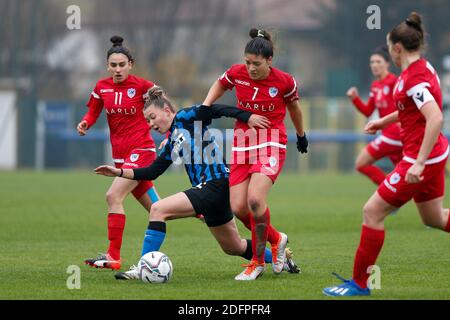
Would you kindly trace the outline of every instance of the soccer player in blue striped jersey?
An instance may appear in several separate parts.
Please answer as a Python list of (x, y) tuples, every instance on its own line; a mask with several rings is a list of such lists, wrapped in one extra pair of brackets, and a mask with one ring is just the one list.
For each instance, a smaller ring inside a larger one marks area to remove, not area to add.
[[(270, 124), (267, 118), (231, 106), (215, 105), (211, 108), (203, 106), (193, 106), (176, 112), (172, 104), (160, 87), (153, 87), (148, 91), (148, 95), (144, 110), (144, 115), (153, 129), (163, 134), (169, 132), (168, 141), (159, 156), (149, 167), (137, 169), (117, 169), (111, 166), (101, 166), (95, 169), (95, 173), (110, 176), (117, 176), (129, 179), (140, 180), (154, 180), (159, 176), (173, 163), (183, 163), (190, 180), (192, 188), (165, 198), (154, 204), (150, 212), (150, 221), (145, 236), (141, 255), (153, 251), (159, 251), (166, 234), (166, 220), (183, 218), (203, 214), (205, 222), (225, 253), (232, 255), (238, 255), (250, 260), (252, 256), (251, 240), (242, 239), (239, 235), (229, 202), (229, 186), (228, 182), (229, 170), (225, 162), (221, 149), (208, 130), (211, 119), (223, 116), (233, 117), (245, 122), (252, 128), (267, 128)], [(129, 271), (116, 274), (117, 279), (129, 280), (138, 278), (137, 268), (133, 266)], [(285, 270), (297, 274), (299, 270), (291, 258), (287, 258)], [(265, 257), (269, 264), (272, 260), (271, 250), (266, 249)]]

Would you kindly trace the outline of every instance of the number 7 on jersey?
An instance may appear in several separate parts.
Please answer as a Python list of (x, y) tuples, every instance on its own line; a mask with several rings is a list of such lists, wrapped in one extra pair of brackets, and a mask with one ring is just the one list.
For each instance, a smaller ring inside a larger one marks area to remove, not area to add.
[(255, 91), (253, 95), (252, 100), (255, 100), (257, 94), (259, 89), (258, 87), (253, 87), (253, 88)]

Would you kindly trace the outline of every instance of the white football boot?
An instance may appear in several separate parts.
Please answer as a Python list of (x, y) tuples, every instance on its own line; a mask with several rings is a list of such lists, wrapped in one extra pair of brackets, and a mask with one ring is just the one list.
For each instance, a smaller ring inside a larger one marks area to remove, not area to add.
[(286, 234), (280, 232), (280, 238), (277, 244), (273, 245), (272, 248), (272, 265), (273, 273), (276, 274), (280, 274), (283, 270), (284, 265), (286, 258), (286, 254), (285, 250), (288, 242), (288, 238)]
[(244, 271), (235, 277), (235, 280), (248, 281), (255, 280), (263, 274), (265, 270), (265, 264), (259, 264), (255, 261), (252, 260), (249, 264), (244, 264), (245, 268)]
[(119, 272), (115, 274), (115, 278), (118, 280), (139, 280), (139, 271), (137, 266), (133, 265), (132, 265), (128, 271), (124, 272)]

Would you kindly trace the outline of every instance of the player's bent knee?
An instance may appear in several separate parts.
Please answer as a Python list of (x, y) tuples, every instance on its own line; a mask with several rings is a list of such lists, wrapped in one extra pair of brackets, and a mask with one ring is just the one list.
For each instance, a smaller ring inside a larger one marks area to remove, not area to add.
[(236, 215), (239, 218), (244, 218), (247, 216), (249, 209), (246, 202), (242, 203), (236, 203), (230, 202), (231, 210), (235, 216)]
[(257, 197), (251, 196), (250, 196), (248, 200), (248, 205), (252, 211), (253, 212), (258, 211), (264, 205), (264, 201), (263, 201)]
[(123, 202), (123, 198), (116, 192), (112, 191), (107, 191), (105, 198), (106, 198), (106, 201), (109, 205), (120, 204)]
[(366, 203), (363, 208), (363, 216), (364, 224), (370, 227), (379, 227), (380, 223), (382, 224), (384, 220), (384, 216), (382, 212), (381, 212), (373, 205), (369, 203)]
[(150, 217), (154, 220), (160, 221), (164, 221), (168, 219), (167, 215), (168, 214), (164, 212), (162, 207), (159, 202), (155, 202), (157, 203), (152, 204), (150, 211)]

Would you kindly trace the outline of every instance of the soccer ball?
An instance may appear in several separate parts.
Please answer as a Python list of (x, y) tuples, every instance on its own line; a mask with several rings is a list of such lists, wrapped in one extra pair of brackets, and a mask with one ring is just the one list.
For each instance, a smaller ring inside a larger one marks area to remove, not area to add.
[(173, 273), (173, 268), (172, 263), (167, 255), (161, 252), (157, 251), (153, 251), (148, 253), (141, 257), (139, 261), (138, 266), (139, 277), (143, 282), (148, 283), (163, 283), (169, 281)]

